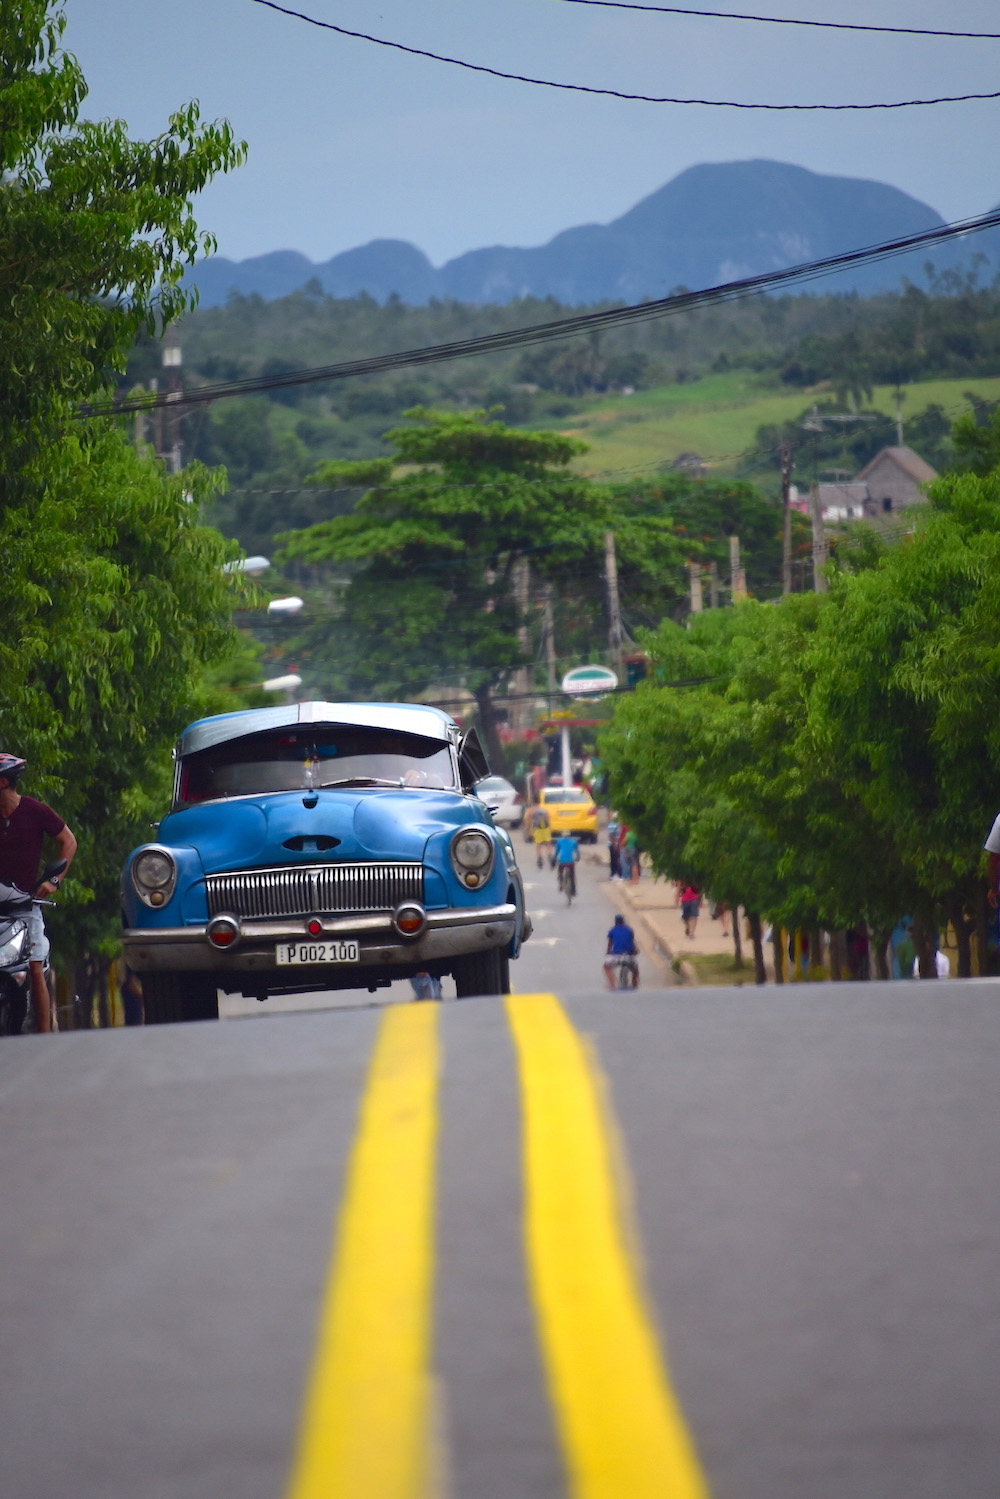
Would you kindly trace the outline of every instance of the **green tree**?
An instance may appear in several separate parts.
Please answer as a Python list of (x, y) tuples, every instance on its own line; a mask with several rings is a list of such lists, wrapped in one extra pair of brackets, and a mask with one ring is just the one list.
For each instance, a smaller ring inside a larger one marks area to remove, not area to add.
[(0, 558), (0, 709), (4, 744), (30, 759), (30, 790), (52, 798), (79, 835), (82, 848), (56, 918), (58, 941), (72, 958), (113, 944), (121, 853), (142, 832), (169, 779), (169, 745), (186, 718), (226, 697), (208, 689), (206, 673), (244, 672), (230, 611), (245, 590), (221, 570), (233, 547), (197, 523), (199, 507), (216, 483), (199, 468), (169, 479), (153, 461), (136, 454), (113, 424), (79, 420), (79, 404), (105, 392), (140, 328), (152, 333), (192, 304), (179, 283), (184, 266), (212, 242), (197, 233), (190, 200), (215, 172), (236, 165), (244, 153), (226, 124), (201, 127), (195, 104), (179, 112), (153, 143), (130, 142), (121, 122), (86, 123), (78, 118), (86, 87), (76, 60), (60, 51), (64, 13), (43, 0), (0, 0)]
[(338, 565), (345, 577), (336, 624), (310, 628), (303, 640), (310, 670), (320, 663), (335, 686), (350, 695), (415, 696), (435, 681), (461, 682), (475, 695), (492, 756), (503, 763), (496, 734), (495, 691), (506, 675), (528, 660), (519, 632), (528, 623), (516, 594), (516, 565), (528, 558), (536, 575), (557, 581), (572, 570), (582, 547), (596, 548), (609, 511), (601, 492), (567, 469), (582, 444), (557, 434), (520, 432), (477, 413), (450, 413), (417, 408), (408, 413), (410, 424), (387, 433), (394, 457), (368, 464), (329, 463), (317, 473), (315, 482), (333, 487), (356, 484), (366, 490), (353, 512), (282, 537), (284, 560)]

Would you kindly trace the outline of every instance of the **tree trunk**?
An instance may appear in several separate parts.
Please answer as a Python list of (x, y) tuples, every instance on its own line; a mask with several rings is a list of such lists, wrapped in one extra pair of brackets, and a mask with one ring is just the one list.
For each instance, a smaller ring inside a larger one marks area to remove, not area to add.
[(977, 940), (980, 976), (987, 976), (991, 970), (989, 947), (989, 937), (991, 929), (996, 927), (997, 915), (988, 898), (988, 885), (986, 881), (979, 881), (977, 885)]
[(936, 978), (936, 971), (933, 918), (919, 911), (914, 914), (913, 938), (918, 958), (920, 979)]
[(757, 985), (766, 984), (767, 978), (763, 947), (761, 922), (760, 915), (754, 912), (746, 912), (749, 925), (754, 955), (755, 981)]
[(976, 924), (966, 917), (964, 900), (960, 892), (955, 892), (950, 897), (948, 903), (948, 912), (956, 936), (958, 977), (967, 978), (972, 976), (971, 934)]
[(810, 978), (817, 979), (821, 971), (826, 973), (824, 958), (822, 930), (817, 926), (813, 926), (808, 929), (809, 949), (809, 968)]
[(875, 976), (878, 980), (886, 981), (892, 978), (888, 947), (890, 930), (880, 928), (871, 932), (870, 942), (872, 953), (874, 957)]
[(842, 982), (847, 964), (846, 955), (846, 941), (844, 929), (837, 929), (830, 932), (830, 967), (831, 979), (836, 982)]
[(744, 965), (740, 925), (741, 906), (737, 902), (732, 911), (732, 926), (734, 949), (734, 966), (741, 969)]

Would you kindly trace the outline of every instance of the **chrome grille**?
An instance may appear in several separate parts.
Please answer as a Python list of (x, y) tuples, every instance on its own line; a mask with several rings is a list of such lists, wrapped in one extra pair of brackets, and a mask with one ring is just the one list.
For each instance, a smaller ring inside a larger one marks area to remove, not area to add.
[(249, 918), (270, 918), (323, 913), (389, 911), (405, 900), (423, 901), (423, 867), (420, 863), (370, 862), (281, 867), (206, 876), (209, 916), (227, 912)]

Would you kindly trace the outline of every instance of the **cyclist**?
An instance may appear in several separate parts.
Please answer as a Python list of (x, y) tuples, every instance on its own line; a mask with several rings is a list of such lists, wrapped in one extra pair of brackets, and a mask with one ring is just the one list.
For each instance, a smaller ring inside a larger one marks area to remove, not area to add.
[(556, 841), (554, 852), (559, 889), (567, 894), (568, 899), (576, 895), (575, 863), (579, 861), (580, 855), (577, 838), (572, 834), (562, 834)]
[(624, 967), (630, 975), (632, 988), (637, 989), (639, 981), (639, 971), (636, 959), (638, 951), (633, 930), (626, 922), (623, 915), (615, 914), (613, 927), (608, 931), (606, 958), (603, 966), (609, 989), (617, 989), (617, 984), (614, 971), (617, 966)]

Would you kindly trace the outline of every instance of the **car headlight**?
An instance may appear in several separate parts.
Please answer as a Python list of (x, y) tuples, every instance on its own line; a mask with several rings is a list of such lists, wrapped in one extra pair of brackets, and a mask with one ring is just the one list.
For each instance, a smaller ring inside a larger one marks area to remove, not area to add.
[(478, 829), (466, 829), (456, 834), (452, 840), (451, 849), (452, 862), (461, 881), (468, 889), (476, 889), (486, 882), (489, 876), (495, 856), (494, 842), (486, 833)]
[(173, 892), (177, 876), (177, 869), (175, 861), (170, 853), (161, 847), (150, 847), (136, 856), (131, 867), (132, 882), (140, 898), (150, 907), (157, 908), (167, 903)]
[(25, 947), (27, 938), (27, 927), (21, 926), (8, 941), (0, 946), (0, 965), (5, 966), (15, 963), (21, 957)]

